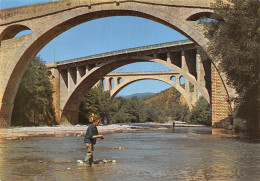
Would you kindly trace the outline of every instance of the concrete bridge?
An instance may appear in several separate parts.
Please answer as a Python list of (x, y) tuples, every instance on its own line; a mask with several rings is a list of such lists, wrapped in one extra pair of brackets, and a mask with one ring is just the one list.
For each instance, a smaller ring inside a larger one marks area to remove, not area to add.
[[(135, 81), (143, 79), (155, 79), (163, 81), (173, 86), (183, 95), (187, 102), (190, 109), (201, 95), (210, 103), (211, 82), (210, 81), (211, 74), (210, 69), (211, 64), (210, 61), (202, 62), (196, 48), (194, 43), (189, 40), (183, 40), (181, 41), (177, 41), (158, 44), (132, 48), (104, 53), (47, 64), (50, 69), (52, 76), (52, 82), (55, 91), (54, 100), (57, 120), (62, 124), (77, 124), (78, 108), (80, 103), (86, 93), (100, 80), (106, 79), (106, 90), (111, 90), (113, 96), (125, 86)], [(122, 73), (109, 73), (113, 70), (123, 65), (137, 62), (155, 62), (169, 67), (175, 71), (168, 72)], [(180, 79), (182, 76), (185, 80), (185, 87), (183, 88), (180, 84)], [(114, 79), (114, 89), (112, 89), (112, 79)]]
[[(213, 12), (209, 5), (215, 0), (194, 0), (190, 1), (184, 0), (175, 1), (169, 0), (160, 1), (156, 0), (141, 0), (137, 1), (131, 0), (63, 0), (59, 1), (8, 9), (0, 11), (0, 111), (0, 127), (6, 127), (10, 126), (14, 100), (22, 77), (32, 58), (49, 42), (60, 34), (71, 28), (84, 22), (110, 16), (136, 16), (152, 20), (158, 22), (178, 31), (188, 38), (195, 44), (205, 49), (208, 41), (203, 37), (203, 27), (196, 21), (201, 17), (207, 17)], [(71, 75), (67, 83), (68, 91), (71, 96), (67, 101), (61, 100), (62, 113), (60, 114), (61, 122), (66, 122), (75, 123), (78, 106), (85, 93), (100, 79), (113, 70), (129, 63), (141, 61), (149, 61), (155, 58), (148, 55), (139, 57), (139, 53), (129, 53), (131, 60), (124, 55), (109, 56), (105, 59), (99, 58), (88, 61), (88, 68), (84, 70), (79, 66), (77, 72), (81, 76), (86, 71), (85, 78), (79, 79), (83, 82), (73, 89), (70, 85), (73, 85), (72, 80), (76, 86), (75, 75), (74, 69), (68, 69)], [(211, 96), (213, 119), (212, 125), (229, 115), (231, 106), (227, 101), (232, 93), (226, 84), (225, 78), (215, 65), (212, 64), (204, 70), (209, 70), (211, 79), (212, 83), (210, 87), (206, 84), (207, 89)], [(188, 63), (186, 69), (190, 72), (186, 74), (187, 79), (195, 83), (196, 75), (193, 66), (189, 66)], [(156, 54), (158, 57), (157, 61), (164, 63), (165, 55), (158, 52), (154, 53), (150, 49), (150, 54)], [(14, 38), (16, 34), (24, 30), (32, 30), (32, 34)], [(65, 69), (61, 69), (61, 78), (65, 80)], [(181, 64), (170, 58), (173, 62), (171, 66)], [(173, 53), (172, 56), (180, 56)], [(62, 93), (64, 87), (60, 87)], [(168, 55), (168, 59), (172, 55)], [(63, 65), (64, 67), (69, 65)], [(185, 68), (181, 66), (181, 69)], [(178, 71), (178, 69), (173, 70)]]
[[(162, 81), (174, 87), (182, 94), (186, 101), (190, 109), (190, 111), (200, 97), (201, 96), (205, 96), (204, 97), (210, 104), (210, 98), (205, 86), (205, 80), (202, 84), (198, 83), (194, 85), (188, 80), (184, 79), (185, 81), (182, 85), (180, 80), (183, 75), (174, 71), (154, 71), (152, 72), (122, 72), (118, 73), (114, 72), (110, 73), (104, 77), (103, 83), (105, 83), (105, 90), (107, 91), (109, 90), (112, 98), (116, 96), (118, 92), (128, 85), (137, 81), (142, 80), (148, 80), (146, 79), (157, 80)], [(198, 90), (203, 90), (206, 91), (201, 93), (201, 92)], [(197, 88), (197, 86), (200, 86), (200, 89)], [(203, 79), (204, 80), (204, 77), (200, 77)]]

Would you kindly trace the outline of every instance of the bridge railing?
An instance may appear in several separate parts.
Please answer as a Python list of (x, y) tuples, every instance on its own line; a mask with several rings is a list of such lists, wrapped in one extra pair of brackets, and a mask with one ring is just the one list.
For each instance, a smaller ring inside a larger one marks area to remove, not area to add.
[(145, 71), (131, 72), (112, 72), (106, 75), (109, 76), (117, 75), (128, 74), (163, 74), (163, 73), (167, 74), (172, 73), (177, 73), (173, 70), (167, 70), (163, 71)]
[(168, 42), (151, 45), (144, 46), (138, 47), (133, 48), (125, 49), (114, 51), (103, 53), (92, 55), (82, 57), (78, 58), (61, 61), (56, 62), (57, 65), (65, 64), (73, 62), (81, 61), (82, 60), (86, 60), (90, 59), (103, 57), (107, 56), (116, 55), (124, 53), (129, 53), (139, 51), (150, 50), (156, 48), (161, 48), (170, 46), (175, 45), (179, 45), (187, 43), (191, 43), (192, 41), (188, 39), (184, 40), (183, 40)]

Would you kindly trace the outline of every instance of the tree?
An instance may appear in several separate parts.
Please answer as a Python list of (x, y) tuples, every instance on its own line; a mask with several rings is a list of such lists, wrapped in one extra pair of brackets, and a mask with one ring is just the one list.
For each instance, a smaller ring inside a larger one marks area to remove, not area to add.
[(40, 57), (35, 57), (31, 62), (28, 68), (23, 77), (16, 96), (14, 103), (14, 107), (12, 117), (12, 124), (15, 125), (25, 126), (34, 125), (49, 125), (56, 124), (55, 119), (53, 106), (52, 91), (52, 86), (48, 77), (48, 71), (45, 65), (45, 62), (40, 59)]
[(112, 100), (110, 98), (110, 92), (106, 91), (104, 91), (102, 86), (103, 85), (99, 84), (98, 85), (92, 88), (84, 98), (80, 106), (79, 111), (79, 123), (86, 124), (90, 123), (89, 122), (89, 115), (93, 113), (98, 115), (104, 120), (105, 118), (109, 121), (111, 117), (112, 109), (114, 104)]
[(226, 73), (227, 79), (227, 83), (236, 90), (238, 97), (234, 100), (236, 104), (237, 116), (248, 120), (251, 126), (249, 127), (255, 127), (255, 124), (259, 124), (258, 112), (259, 100), (257, 103), (259, 82), (259, 60), (260, 40), (259, 36), (260, 30), (260, 21), (259, 17), (260, 13), (260, 5), (259, 0), (229, 0), (230, 4), (224, 4), (221, 0), (217, 0), (214, 6), (214, 13), (211, 18), (217, 21), (204, 22), (205, 28), (205, 36), (209, 39), (208, 50), (213, 58), (218, 61), (222, 72)]
[(176, 104), (172, 109), (172, 116), (173, 120), (187, 122), (189, 120), (190, 112), (190, 111), (187, 105)]
[(132, 123), (143, 122), (147, 121), (147, 109), (146, 105), (142, 102), (135, 96), (133, 97), (130, 98), (132, 99), (126, 99), (121, 97), (115, 99), (117, 103), (118, 107), (117, 111), (113, 113), (112, 122), (115, 123), (130, 122)]
[(207, 125), (211, 125), (211, 108), (210, 106), (204, 97), (200, 97), (198, 101), (196, 103), (189, 116), (188, 122), (191, 123)]
[(154, 101), (154, 103), (151, 107), (147, 108), (147, 121), (150, 122), (158, 122), (163, 123), (167, 121), (167, 118), (165, 113)]

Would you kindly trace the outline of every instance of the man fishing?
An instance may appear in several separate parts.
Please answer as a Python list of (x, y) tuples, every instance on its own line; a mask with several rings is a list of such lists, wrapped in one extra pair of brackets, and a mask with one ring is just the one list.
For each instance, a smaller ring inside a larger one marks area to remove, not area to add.
[(96, 126), (99, 124), (100, 120), (100, 118), (98, 116), (94, 115), (92, 115), (90, 119), (91, 122), (92, 120), (92, 124), (90, 124), (88, 128), (84, 137), (84, 143), (86, 144), (87, 152), (85, 159), (85, 163), (88, 164), (90, 165), (88, 166), (92, 166), (93, 162), (94, 145), (96, 144), (96, 139), (99, 138), (104, 139), (104, 136), (98, 134), (98, 130)]

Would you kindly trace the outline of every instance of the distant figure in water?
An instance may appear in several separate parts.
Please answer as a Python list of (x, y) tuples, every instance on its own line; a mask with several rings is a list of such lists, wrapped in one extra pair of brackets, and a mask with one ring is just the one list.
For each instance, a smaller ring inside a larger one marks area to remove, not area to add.
[(90, 119), (89, 120), (93, 123), (91, 124), (90, 124), (88, 128), (84, 137), (84, 143), (86, 144), (87, 152), (85, 159), (85, 163), (88, 164), (90, 165), (88, 166), (92, 166), (93, 160), (94, 146), (96, 143), (96, 139), (99, 138), (104, 139), (104, 136), (98, 134), (98, 130), (96, 126), (99, 124), (100, 120), (101, 119), (97, 116), (92, 114)]

